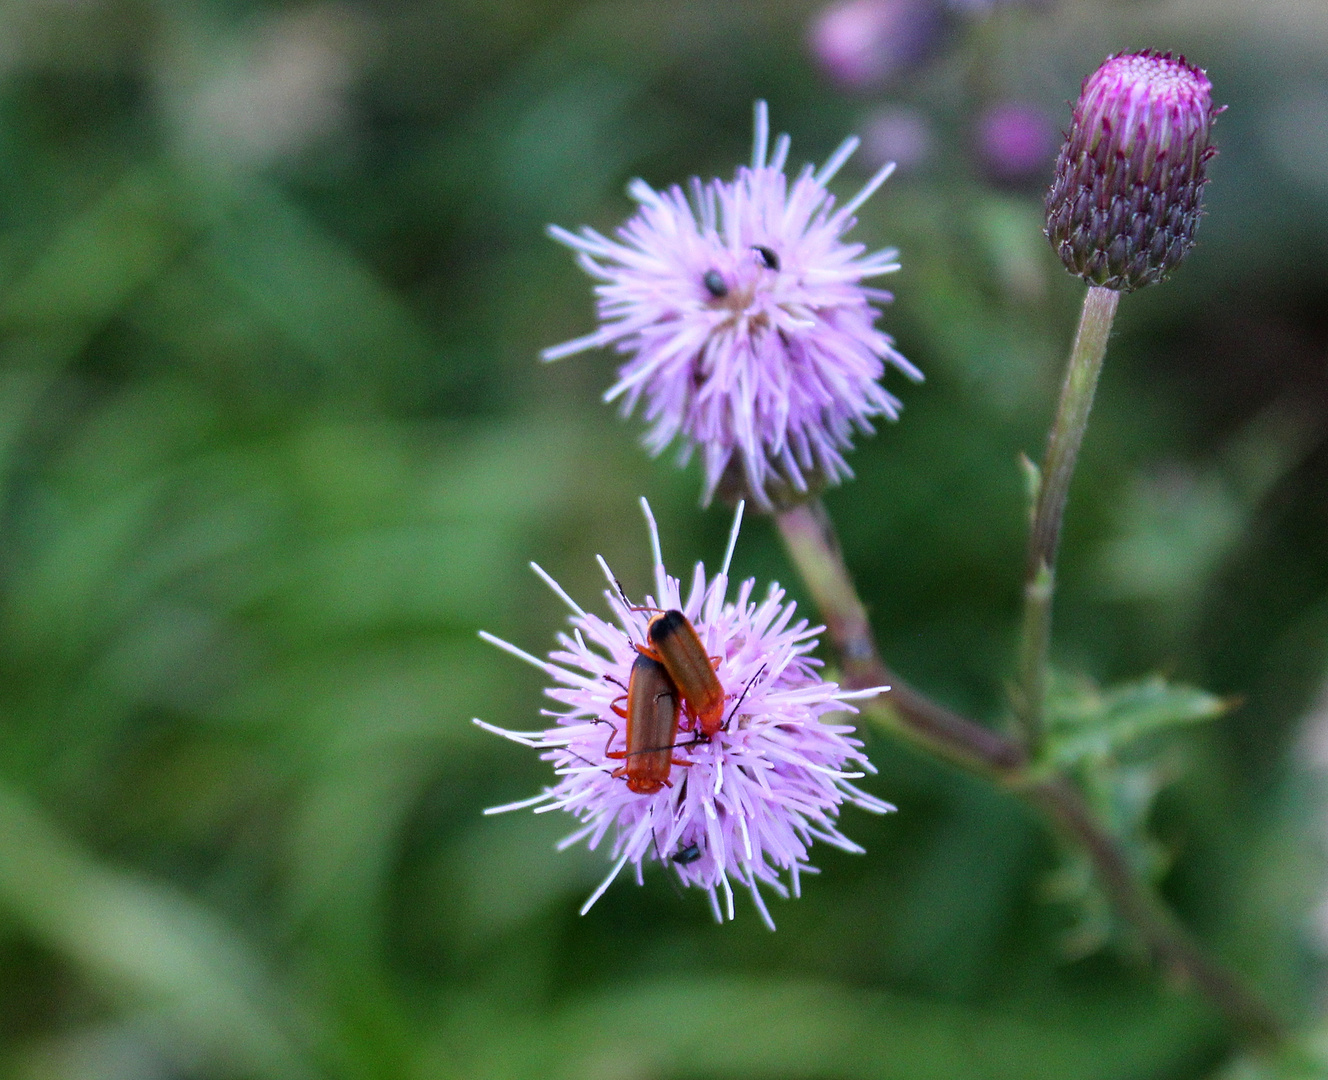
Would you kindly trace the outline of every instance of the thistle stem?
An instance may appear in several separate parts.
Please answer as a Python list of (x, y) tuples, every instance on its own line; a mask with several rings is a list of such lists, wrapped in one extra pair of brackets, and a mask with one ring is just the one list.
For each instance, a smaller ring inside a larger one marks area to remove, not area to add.
[(774, 517), (787, 550), (817, 604), (842, 665), (844, 686), (856, 689), (887, 685), (891, 689), (863, 707), (894, 725), (900, 732), (972, 771), (989, 774), (1017, 768), (1026, 763), (1026, 754), (1016, 743), (945, 708), (911, 688), (884, 664), (878, 653), (866, 611), (845, 564), (832, 521), (819, 499), (778, 512)]
[(791, 559), (817, 604), (842, 665), (844, 684), (855, 689), (890, 684), (890, 691), (861, 706), (863, 713), (919, 746), (1006, 788), (1039, 811), (1068, 841), (1085, 853), (1119, 914), (1139, 932), (1157, 961), (1201, 992), (1242, 1036), (1259, 1047), (1274, 1047), (1285, 1037), (1281, 1020), (1240, 978), (1208, 955), (1134, 870), (1116, 838), (1096, 819), (1078, 790), (1062, 777), (1029, 770), (1029, 756), (1021, 744), (944, 707), (908, 685), (885, 665), (878, 653), (866, 611), (848, 571), (831, 520), (819, 500), (778, 512), (774, 517)]
[(1155, 961), (1206, 997), (1251, 1044), (1263, 1049), (1275, 1049), (1287, 1036), (1281, 1019), (1238, 975), (1205, 953), (1204, 949), (1161, 900), (1155, 890), (1140, 880), (1116, 839), (1095, 818), (1077, 789), (1063, 778), (1055, 777), (1031, 784), (1021, 792), (1026, 801), (1043, 812), (1067, 840), (1085, 852), (1093, 864), (1096, 876), (1121, 917), (1133, 926), (1147, 944)]
[(1025, 570), (1024, 603), (1015, 710), (1023, 727), (1024, 739), (1029, 752), (1036, 755), (1043, 733), (1047, 667), (1055, 577), (1055, 565), (1068, 491), (1088, 420), (1120, 294), (1114, 290), (1090, 285), (1084, 300), (1079, 325), (1069, 358), (1055, 419), (1050, 429), (1034, 510)]

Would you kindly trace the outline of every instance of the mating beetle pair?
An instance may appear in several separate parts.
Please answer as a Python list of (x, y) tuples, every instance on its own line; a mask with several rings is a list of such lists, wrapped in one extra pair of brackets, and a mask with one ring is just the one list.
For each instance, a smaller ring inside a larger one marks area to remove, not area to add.
[(647, 625), (646, 644), (636, 646), (638, 653), (630, 673), (625, 710), (616, 701), (610, 708), (626, 720), (626, 748), (620, 751), (606, 751), (606, 756), (625, 761), (612, 775), (625, 778), (628, 789), (637, 794), (653, 794), (668, 785), (672, 765), (686, 766), (691, 763), (672, 757), (679, 744), (675, 743), (682, 713), (686, 713), (696, 734), (695, 742), (708, 741), (723, 728), (724, 690), (715, 673), (714, 665), (689, 619), (677, 609), (658, 612)]

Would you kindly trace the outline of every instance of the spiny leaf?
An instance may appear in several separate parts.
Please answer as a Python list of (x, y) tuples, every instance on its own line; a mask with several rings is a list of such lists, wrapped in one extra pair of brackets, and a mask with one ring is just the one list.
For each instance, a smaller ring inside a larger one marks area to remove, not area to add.
[[(1216, 717), (1231, 707), (1231, 703), (1197, 688), (1174, 684), (1156, 675), (1103, 691), (1086, 679), (1053, 678), (1048, 709), (1047, 761), (1075, 776), (1099, 820), (1115, 835), (1136, 872), (1148, 880), (1159, 880), (1171, 864), (1171, 853), (1149, 833), (1148, 822), (1158, 794), (1180, 770), (1175, 753), (1141, 753), (1136, 745), (1146, 736), (1170, 728)], [(1048, 898), (1070, 905), (1076, 922), (1064, 941), (1068, 956), (1089, 955), (1113, 941), (1128, 945), (1095, 879), (1072, 859), (1050, 883)]]
[(1215, 718), (1229, 709), (1232, 703), (1207, 692), (1180, 684), (1170, 684), (1157, 675), (1103, 691), (1087, 683), (1055, 685), (1049, 703), (1049, 727), (1048, 754), (1060, 766), (1071, 766), (1087, 758), (1110, 756), (1148, 734), (1177, 726)]

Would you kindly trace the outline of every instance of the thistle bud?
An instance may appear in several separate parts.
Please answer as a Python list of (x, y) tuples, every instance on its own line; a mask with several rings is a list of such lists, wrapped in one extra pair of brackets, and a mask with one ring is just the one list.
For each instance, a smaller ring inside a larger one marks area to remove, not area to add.
[(1150, 51), (1112, 56), (1084, 82), (1046, 199), (1048, 238), (1068, 269), (1093, 284), (1127, 292), (1161, 280), (1180, 262), (1193, 245), (1208, 160), (1216, 153), (1209, 140), (1212, 122), (1219, 111), (1212, 106), (1211, 83), (1203, 71), (1177, 56)]

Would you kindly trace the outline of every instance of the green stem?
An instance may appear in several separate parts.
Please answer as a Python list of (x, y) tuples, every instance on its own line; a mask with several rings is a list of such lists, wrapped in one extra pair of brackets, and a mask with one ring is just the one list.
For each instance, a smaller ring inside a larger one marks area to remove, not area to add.
[(1155, 961), (1210, 1000), (1236, 1029), (1257, 1047), (1273, 1050), (1287, 1037), (1281, 1020), (1260, 997), (1233, 972), (1205, 953), (1202, 946), (1177, 919), (1150, 886), (1140, 880), (1115, 838), (1101, 826), (1076, 788), (1060, 777), (1031, 784), (1021, 793), (1027, 802), (1043, 811), (1065, 838), (1088, 854), (1098, 879), (1120, 916), (1134, 927), (1148, 945)]
[(1116, 838), (1099, 823), (1079, 792), (1063, 778), (1030, 772), (1027, 751), (1018, 743), (936, 703), (898, 678), (880, 659), (866, 611), (845, 564), (831, 520), (819, 500), (778, 512), (774, 518), (793, 562), (817, 604), (843, 668), (843, 684), (857, 689), (888, 684), (892, 689), (860, 707), (864, 714), (905, 736), (915, 744), (1011, 791), (1042, 813), (1068, 841), (1085, 853), (1119, 914), (1137, 930), (1157, 960), (1204, 995), (1247, 1040), (1262, 1047), (1276, 1046), (1284, 1037), (1281, 1021), (1241, 979), (1209, 956), (1162, 903), (1150, 886), (1136, 875)]
[(863, 710), (884, 714), (879, 718), (899, 721), (895, 726), (908, 736), (970, 770), (991, 774), (1023, 766), (1027, 757), (1016, 743), (947, 709), (911, 688), (885, 665), (878, 654), (865, 607), (858, 596), (844, 562), (833, 524), (819, 499), (777, 513), (775, 519), (787, 549), (823, 616), (843, 669), (842, 683), (853, 690), (885, 685), (891, 688)]
[(1067, 366), (1055, 420), (1051, 426), (1034, 510), (1025, 570), (1024, 605), (1015, 706), (1029, 751), (1036, 754), (1042, 735), (1056, 557), (1069, 487), (1087, 423), (1120, 295), (1117, 291), (1090, 285), (1084, 300), (1080, 321)]

